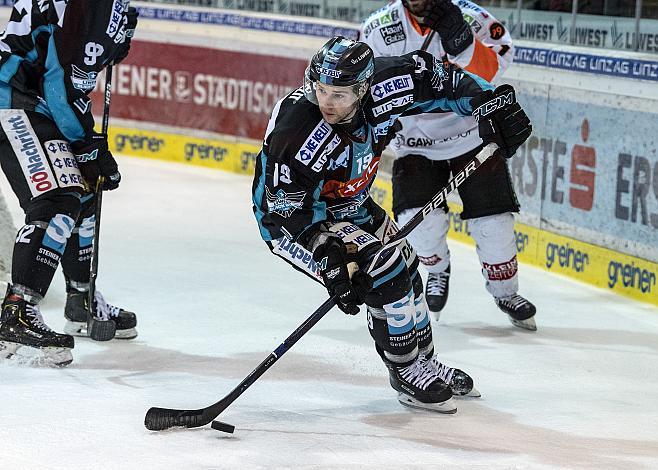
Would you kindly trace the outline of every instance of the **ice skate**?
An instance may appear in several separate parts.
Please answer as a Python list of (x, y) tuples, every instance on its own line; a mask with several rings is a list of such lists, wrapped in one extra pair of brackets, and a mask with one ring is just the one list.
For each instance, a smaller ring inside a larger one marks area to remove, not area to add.
[(45, 324), (37, 305), (30, 303), (16, 295), (10, 294), (5, 299), (2, 305), (2, 313), (0, 317), (0, 358), (11, 359), (21, 363), (41, 365), (66, 366), (72, 362), (72, 355), (71, 350), (74, 346), (74, 339), (70, 335), (56, 333)]
[(503, 312), (507, 313), (511, 323), (515, 326), (530, 331), (536, 331), (537, 327), (534, 318), (536, 311), (536, 307), (526, 299), (518, 294), (515, 294), (511, 296), (503, 298), (496, 298), (494, 299), (497, 305)]
[(397, 367), (391, 364), (387, 364), (389, 370), (390, 384), (398, 393), (398, 401), (405, 406), (424, 409), (441, 413), (455, 413), (457, 409), (452, 396), (452, 392), (450, 388), (439, 376), (424, 358), (419, 358), (412, 364), (405, 367)]
[[(70, 335), (88, 337), (88, 291), (83, 291), (67, 286), (67, 299), (64, 313), (66, 320), (64, 331)], [(136, 328), (137, 322), (135, 314), (110, 304), (106, 302), (100, 291), (96, 290), (95, 295), (95, 311), (100, 311), (106, 317), (114, 321), (116, 328), (114, 338), (121, 339), (134, 339), (138, 334)]]
[(465, 372), (459, 369), (450, 367), (440, 362), (435, 354), (428, 362), (429, 366), (433, 368), (436, 373), (444, 382), (450, 386), (453, 396), (464, 397), (481, 397), (480, 393), (474, 386), (473, 379)]

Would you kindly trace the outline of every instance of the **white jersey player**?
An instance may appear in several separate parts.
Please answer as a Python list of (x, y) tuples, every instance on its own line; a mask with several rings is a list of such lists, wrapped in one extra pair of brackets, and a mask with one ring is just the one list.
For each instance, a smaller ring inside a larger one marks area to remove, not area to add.
[[(488, 11), (467, 0), (396, 0), (371, 15), (363, 24), (361, 39), (371, 46), (376, 56), (395, 56), (421, 49), (454, 64), (488, 81), (496, 82), (513, 60), (513, 44), (509, 33)], [(476, 243), (487, 290), (492, 294), (498, 307), (506, 313), (514, 325), (529, 330), (536, 330), (534, 305), (518, 294), (518, 271), (513, 212), (518, 212), (519, 207), (506, 163), (501, 159), (491, 159), (461, 186), (459, 191), (464, 207), (461, 218), (468, 221), (469, 230)], [(403, 225), (446, 184), (451, 174), (460, 170), (484, 145), (478, 133), (478, 125), (474, 118), (460, 116), (454, 113), (401, 116), (396, 124), (397, 133), (389, 146), (395, 156), (393, 168), (393, 211), (397, 221)], [(448, 298), (450, 270), (450, 254), (446, 239), (449, 226), (446, 205), (443, 212), (436, 211), (408, 237), (429, 273), (426, 288), (426, 296), (430, 309), (437, 319)]]

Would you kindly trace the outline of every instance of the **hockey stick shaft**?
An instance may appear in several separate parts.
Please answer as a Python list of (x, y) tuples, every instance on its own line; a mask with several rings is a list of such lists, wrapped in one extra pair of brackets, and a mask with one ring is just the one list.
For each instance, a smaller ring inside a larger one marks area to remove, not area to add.
[[(154, 431), (158, 431), (176, 427), (184, 427), (191, 428), (203, 426), (211, 422), (243, 393), (328, 312), (336, 305), (336, 297), (330, 297), (314, 312), (282, 343), (237, 386), (219, 401), (205, 408), (194, 410), (184, 410), (153, 407), (147, 411), (144, 422), (147, 429)], [(446, 199), (448, 194), (454, 190), (466, 180), (487, 158), (491, 157), (497, 148), (494, 144), (489, 144), (482, 149), (465, 167), (451, 178), (447, 186), (438, 193), (406, 224), (395, 234), (385, 242), (385, 246), (376, 256), (370, 266), (370, 270), (383, 251), (398, 244), (434, 210), (439, 207)]]
[[(94, 234), (91, 257), (90, 270), (90, 279), (88, 297), (88, 313), (90, 317), (94, 316), (93, 309), (96, 287), (96, 279), (98, 274), (99, 254), (99, 243), (100, 233), (101, 213), (103, 194), (102, 186), (103, 186), (104, 179), (101, 175), (96, 182), (95, 193), (95, 211)], [(113, 74), (113, 65), (111, 62), (106, 69), (106, 76), (104, 94), (104, 104), (101, 130), (102, 134), (107, 135), (109, 124), (109, 120), (111, 96), (111, 86)]]
[(435, 31), (433, 30), (426, 36), (425, 40), (424, 40), (420, 50), (422, 51), (426, 51), (433, 38), (435, 34)]

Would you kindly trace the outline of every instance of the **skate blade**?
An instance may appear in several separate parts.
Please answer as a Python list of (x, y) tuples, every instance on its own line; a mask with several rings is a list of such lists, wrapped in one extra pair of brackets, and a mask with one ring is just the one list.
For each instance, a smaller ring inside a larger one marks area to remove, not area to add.
[[(84, 337), (89, 337), (86, 322), (75, 322), (67, 319), (64, 329), (65, 333), (73, 336)], [(114, 338), (119, 339), (128, 340), (136, 338), (138, 335), (136, 328), (132, 328), (128, 329), (116, 329)]]
[(37, 348), (16, 343), (4, 342), (0, 342), (0, 357), (7, 359), (16, 364), (31, 366), (62, 367), (69, 365), (73, 359), (70, 348), (56, 347)]
[(458, 398), (480, 398), (481, 396), (480, 392), (474, 387), (467, 393), (463, 394), (459, 394), (453, 393), (453, 397)]
[(115, 339), (128, 340), (135, 339), (138, 335), (136, 328), (131, 328), (129, 329), (118, 329), (116, 330)]
[(5, 359), (11, 359), (15, 355), (17, 351), (21, 346), (20, 344), (9, 342), (4, 341), (0, 341), (0, 358)]
[(64, 333), (74, 336), (84, 337), (88, 337), (87, 326), (86, 322), (78, 322), (67, 320), (64, 327)]
[(426, 410), (444, 414), (453, 414), (457, 412), (457, 407), (454, 400), (451, 398), (443, 402), (435, 403), (427, 403), (421, 402), (403, 393), (398, 393), (398, 401), (403, 405), (408, 407)]
[(510, 321), (516, 327), (530, 331), (537, 331), (537, 327), (534, 318), (534, 316), (529, 318), (525, 320), (519, 320), (515, 319), (511, 316), (507, 315)]

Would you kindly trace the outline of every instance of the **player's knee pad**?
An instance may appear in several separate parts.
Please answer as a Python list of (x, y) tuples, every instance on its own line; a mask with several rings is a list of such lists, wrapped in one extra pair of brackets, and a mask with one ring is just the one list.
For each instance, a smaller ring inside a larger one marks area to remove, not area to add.
[[(16, 243), (17, 247), (23, 244), (38, 246), (57, 252), (61, 256), (64, 252), (65, 248), (75, 226), (75, 220), (65, 214), (56, 214), (48, 220), (42, 220), (32, 221), (23, 226), (18, 232)], [(56, 261), (59, 262), (59, 256)]]
[(430, 358), (434, 350), (432, 328), (428, 308), (423, 294), (422, 294), (414, 299), (416, 331), (419, 353)]
[(95, 231), (95, 197), (89, 195), (85, 198), (83, 195), (81, 213), (69, 240), (61, 260), (62, 269), (66, 278), (79, 283), (88, 283), (90, 274), (90, 265), (93, 247), (93, 243)]
[[(447, 243), (447, 236), (449, 228), (449, 221), (448, 216), (443, 210), (436, 210), (424, 216), (425, 218), (406, 238), (416, 251), (418, 259), (427, 269), (430, 272), (444, 272), (447, 268), (450, 262), (450, 255)], [(397, 218), (400, 224), (407, 224), (420, 209), (419, 208), (405, 210), (399, 213)]]
[(48, 220), (34, 220), (29, 222), (19, 230), (14, 248), (12, 271), (12, 282), (24, 286), (44, 297), (65, 250), (75, 224), (75, 219), (65, 214), (55, 214)]
[(482, 272), (486, 282), (487, 290), (496, 297), (504, 297), (514, 294), (518, 289), (518, 266), (514, 230), (514, 217), (510, 212), (469, 220), (469, 226), (471, 235), (476, 242), (478, 256), (482, 266)]
[(405, 260), (400, 250), (396, 248), (381, 251), (377, 254), (378, 258), (375, 263), (372, 269), (369, 273), (373, 280), (373, 288), (366, 298), (366, 304), (371, 306), (378, 307), (395, 302), (407, 295), (412, 289), (409, 273)]
[(367, 311), (369, 330), (383, 359), (398, 364), (412, 362), (418, 355), (418, 344), (416, 334), (415, 313), (412, 290), (410, 290), (407, 294), (393, 302), (377, 307), (368, 305)]
[(93, 243), (93, 240), (95, 232), (95, 220), (96, 198), (94, 193), (83, 195), (81, 199), (81, 207), (80, 214), (77, 221), (76, 226), (73, 231), (73, 236), (77, 237), (80, 249), (89, 249)]
[(469, 220), (469, 228), (471, 236), (477, 244), (478, 248), (490, 256), (496, 257), (501, 256), (505, 257), (509, 254), (516, 254), (516, 249), (514, 231), (514, 218), (511, 212), (503, 213)]

